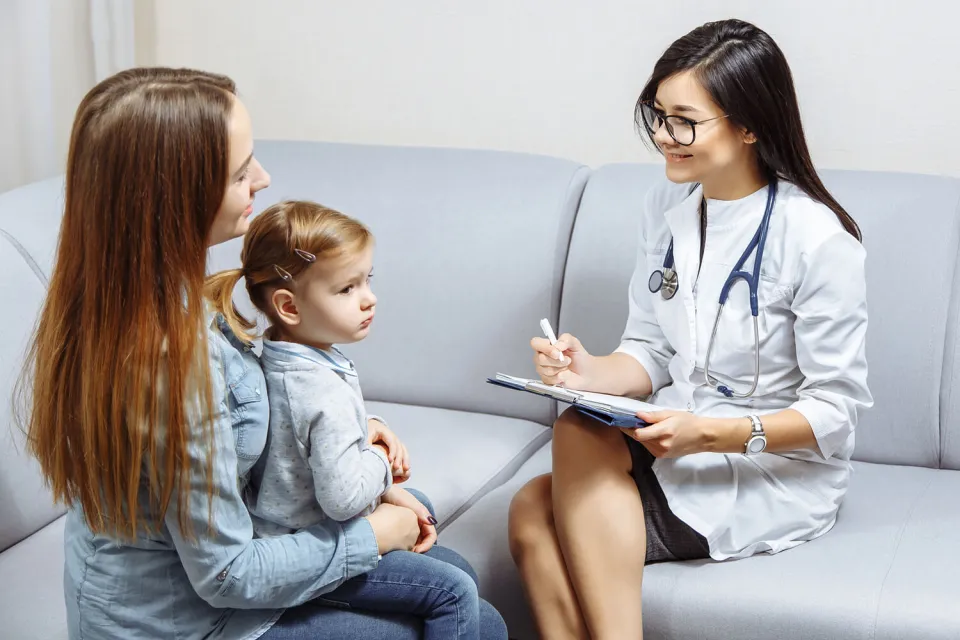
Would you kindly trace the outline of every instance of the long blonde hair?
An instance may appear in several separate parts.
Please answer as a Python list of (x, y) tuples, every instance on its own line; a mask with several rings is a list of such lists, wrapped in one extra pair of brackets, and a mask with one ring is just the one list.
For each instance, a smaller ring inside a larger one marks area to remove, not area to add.
[[(202, 438), (212, 446), (212, 390), (205, 337), (203, 287), (208, 237), (228, 183), (229, 124), (236, 86), (228, 77), (186, 69), (141, 68), (121, 72), (96, 85), (80, 103), (72, 129), (66, 171), (65, 203), (56, 258), (48, 292), (16, 392), (17, 420), (27, 433), (29, 451), (36, 457), (56, 499), (70, 506), (79, 505), (92, 532), (132, 539), (142, 527), (159, 528), (176, 491), (181, 530), (191, 535), (187, 509), (189, 490), (188, 444)], [(209, 500), (213, 499), (212, 455), (205, 472)], [(146, 479), (149, 505), (141, 505), (142, 478)], [(190, 423), (197, 408), (205, 418), (200, 425)]]
[(207, 279), (206, 294), (234, 332), (243, 340), (253, 341), (256, 322), (246, 318), (237, 310), (232, 299), (233, 292), (240, 279), (244, 278), (247, 292), (254, 306), (270, 320), (273, 315), (269, 303), (271, 293), (278, 288), (287, 286), (312, 264), (312, 258), (318, 261), (335, 258), (348, 251), (364, 250), (373, 240), (372, 234), (362, 223), (337, 211), (311, 201), (284, 201), (267, 208), (253, 220), (245, 237), (241, 257), (242, 268), (220, 272)]

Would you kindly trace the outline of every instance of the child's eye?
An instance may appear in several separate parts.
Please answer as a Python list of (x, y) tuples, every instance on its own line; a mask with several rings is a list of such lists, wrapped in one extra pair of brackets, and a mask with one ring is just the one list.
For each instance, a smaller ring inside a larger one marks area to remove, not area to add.
[(249, 172), (249, 167), (245, 169), (244, 169), (243, 173), (238, 177), (237, 182), (242, 182), (247, 179)]
[(345, 295), (349, 294), (353, 291), (354, 287), (353, 285), (349, 285), (342, 290), (338, 293)]

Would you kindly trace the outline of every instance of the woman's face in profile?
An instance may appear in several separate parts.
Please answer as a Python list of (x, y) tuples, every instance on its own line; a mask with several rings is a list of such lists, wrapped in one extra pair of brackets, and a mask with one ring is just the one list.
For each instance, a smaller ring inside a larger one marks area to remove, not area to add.
[(251, 123), (249, 113), (240, 99), (235, 97), (228, 128), (229, 136), (229, 175), (223, 199), (210, 232), (209, 245), (212, 246), (245, 235), (249, 227), (249, 219), (253, 212), (253, 203), (256, 192), (270, 185), (270, 177), (253, 155), (253, 141)]

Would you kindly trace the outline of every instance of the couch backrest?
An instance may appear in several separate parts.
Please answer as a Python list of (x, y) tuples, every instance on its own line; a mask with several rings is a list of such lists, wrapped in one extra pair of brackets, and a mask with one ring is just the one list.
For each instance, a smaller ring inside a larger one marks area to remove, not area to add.
[[(502, 391), (482, 382), (497, 371), (529, 372), (531, 359), (528, 343), (543, 316), (557, 319), (562, 272), (575, 212), (589, 171), (577, 163), (534, 155), (451, 149), (407, 148), (296, 142), (257, 142), (256, 156), (273, 177), (272, 187), (258, 195), (257, 207), (285, 199), (313, 199), (362, 220), (377, 236), (374, 289), (378, 297), (377, 319), (368, 340), (343, 348), (356, 362), (367, 399), (486, 412), (550, 423), (554, 408), (536, 398)], [(239, 265), (239, 240), (213, 249), (212, 269)]]
[(46, 286), (54, 261), (64, 201), (64, 186), (63, 175), (24, 186), (0, 195), (0, 229), (6, 233), (8, 239), (16, 245), (30, 267)]
[(859, 460), (938, 467), (941, 455), (941, 387), (949, 306), (955, 294), (954, 281), (960, 238), (960, 218), (957, 207), (960, 196), (960, 180), (915, 174), (836, 171), (824, 173), (825, 185), (861, 225), (867, 254), (867, 283), (870, 324), (867, 345), (870, 386), (876, 405), (865, 413), (859, 425), (855, 457)]
[[(481, 151), (289, 142), (257, 142), (257, 157), (272, 176), (272, 186), (257, 197), (257, 208), (284, 199), (313, 199), (367, 223), (377, 238), (374, 289), (378, 297), (377, 318), (369, 339), (343, 348), (356, 362), (366, 399), (487, 412), (550, 423), (554, 409), (538, 399), (498, 389), (482, 382), (497, 371), (531, 372), (530, 337), (537, 335), (540, 317), (557, 318), (563, 266), (575, 213), (589, 171), (577, 163), (534, 155)], [(213, 249), (212, 269), (238, 266), (240, 240)]]
[[(957, 204), (960, 193), (960, 180), (921, 175), (842, 171), (822, 172), (827, 187), (862, 227), (867, 254), (868, 299), (870, 318), (867, 347), (870, 385), (876, 405), (860, 417), (855, 457), (860, 460), (938, 467), (941, 453), (941, 378), (949, 305), (954, 284), (960, 226)], [(561, 329), (576, 332), (599, 352), (616, 347), (627, 316), (627, 284), (634, 265), (639, 219), (647, 189), (663, 176), (661, 167), (645, 165), (612, 165), (601, 168), (591, 176), (578, 213), (565, 276), (561, 313)], [(960, 429), (954, 424), (954, 447), (960, 450)], [(960, 416), (954, 409), (954, 422)]]
[(25, 454), (25, 440), (21, 429), (13, 423), (12, 402), (13, 387), (22, 367), (24, 351), (30, 339), (45, 291), (44, 286), (6, 233), (0, 227), (0, 298), (7, 306), (0, 335), (0, 552), (47, 524), (63, 513), (63, 508), (55, 505), (41, 478), (36, 462)]

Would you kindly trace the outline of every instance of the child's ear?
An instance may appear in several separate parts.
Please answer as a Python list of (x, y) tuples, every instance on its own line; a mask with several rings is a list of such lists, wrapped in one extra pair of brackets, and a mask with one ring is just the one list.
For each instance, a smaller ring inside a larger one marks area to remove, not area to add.
[(278, 289), (273, 292), (270, 300), (277, 318), (281, 322), (287, 326), (296, 326), (300, 324), (301, 318), (296, 304), (294, 295), (289, 290), (283, 289)]

